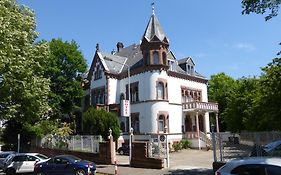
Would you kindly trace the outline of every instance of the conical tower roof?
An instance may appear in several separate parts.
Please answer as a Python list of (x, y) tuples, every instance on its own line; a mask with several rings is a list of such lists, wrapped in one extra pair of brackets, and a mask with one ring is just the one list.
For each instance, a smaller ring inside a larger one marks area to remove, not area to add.
[(143, 36), (142, 41), (145, 39), (149, 42), (154, 41), (167, 42), (167, 39), (157, 18), (154, 12), (150, 18), (149, 22), (147, 26)]

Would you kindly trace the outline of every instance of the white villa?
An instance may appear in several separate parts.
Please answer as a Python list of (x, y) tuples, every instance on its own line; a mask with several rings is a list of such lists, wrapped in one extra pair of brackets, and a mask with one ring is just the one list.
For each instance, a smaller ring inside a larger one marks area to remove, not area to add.
[[(129, 117), (121, 116), (121, 101), (125, 99), (130, 99), (130, 110), (131, 124), (134, 135), (144, 135), (165, 133), (169, 134), (169, 142), (178, 141), (184, 138), (192, 140), (193, 147), (201, 148), (206, 146), (207, 133), (210, 132), (209, 112), (216, 113), (216, 121), (218, 121), (218, 104), (208, 102), (207, 85), (207, 79), (196, 71), (195, 62), (190, 56), (182, 59), (177, 59), (169, 48), (169, 41), (164, 33), (156, 16), (153, 11), (142, 37), (141, 44), (133, 44), (126, 47), (120, 42), (117, 43), (117, 50), (110, 53), (101, 52), (97, 43), (96, 51), (89, 71), (87, 77), (88, 83), (85, 85), (87, 94), (84, 99), (83, 106), (84, 111), (90, 106), (94, 106), (98, 108), (103, 108), (110, 111), (114, 111), (119, 114), (120, 124), (124, 138), (129, 132)], [(217, 123), (217, 131), (219, 130)]]

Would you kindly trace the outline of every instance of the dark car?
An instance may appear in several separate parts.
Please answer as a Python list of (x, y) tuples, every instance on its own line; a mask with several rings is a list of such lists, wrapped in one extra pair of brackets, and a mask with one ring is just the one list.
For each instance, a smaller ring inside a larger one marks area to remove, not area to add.
[(129, 153), (129, 145), (125, 145), (127, 144), (123, 145), (121, 146), (123, 147), (118, 148), (117, 152), (122, 155), (128, 155)]
[(259, 156), (266, 156), (281, 157), (281, 140), (278, 140), (267, 144), (263, 146), (255, 145), (253, 148), (250, 156), (252, 157)]
[(96, 165), (92, 162), (85, 160), (83, 160), (77, 157), (70, 155), (58, 155), (48, 160), (48, 161), (36, 164), (34, 168), (34, 174), (37, 175), (85, 175), (91, 174), (89, 175), (94, 175), (96, 171)]

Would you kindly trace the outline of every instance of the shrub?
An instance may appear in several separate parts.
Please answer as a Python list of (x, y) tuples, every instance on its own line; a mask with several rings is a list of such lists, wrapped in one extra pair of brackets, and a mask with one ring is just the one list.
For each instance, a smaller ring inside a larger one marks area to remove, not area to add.
[(187, 149), (191, 147), (191, 142), (188, 140), (184, 139), (180, 141), (182, 149)]

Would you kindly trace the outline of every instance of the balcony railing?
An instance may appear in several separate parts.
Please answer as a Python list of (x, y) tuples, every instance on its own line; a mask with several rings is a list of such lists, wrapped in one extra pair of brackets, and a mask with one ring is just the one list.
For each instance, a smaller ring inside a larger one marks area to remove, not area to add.
[(199, 111), (214, 112), (218, 112), (218, 105), (217, 103), (203, 102), (184, 102), (183, 104), (182, 102), (183, 110), (184, 111)]

